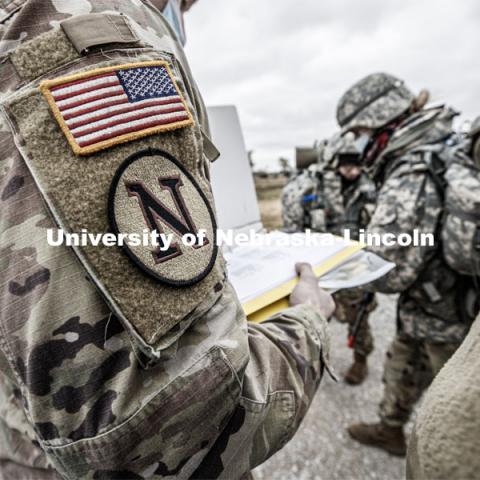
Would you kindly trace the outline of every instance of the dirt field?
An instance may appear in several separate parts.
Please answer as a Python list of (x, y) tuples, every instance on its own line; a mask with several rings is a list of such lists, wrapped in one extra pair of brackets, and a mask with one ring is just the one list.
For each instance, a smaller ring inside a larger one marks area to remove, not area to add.
[(275, 177), (271, 176), (266, 178), (255, 177), (255, 183), (262, 221), (266, 229), (270, 231), (276, 229), (281, 228), (282, 224), (281, 215), (281, 193), (283, 188), (287, 181), (287, 177), (281, 176)]

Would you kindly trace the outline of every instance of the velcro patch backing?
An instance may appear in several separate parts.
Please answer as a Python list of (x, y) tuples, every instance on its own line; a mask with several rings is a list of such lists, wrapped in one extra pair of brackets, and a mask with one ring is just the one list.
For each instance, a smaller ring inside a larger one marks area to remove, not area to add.
[[(216, 256), (213, 248), (216, 239), (210, 237), (214, 223), (208, 213), (214, 204), (210, 187), (199, 168), (203, 154), (201, 130), (197, 124), (127, 142), (83, 158), (78, 158), (65, 140), (65, 136), (52, 116), (51, 110), (37, 86), (32, 86), (5, 103), (6, 110), (21, 145), (23, 155), (58, 225), (67, 233), (79, 233), (84, 230), (94, 234), (109, 232), (109, 194), (117, 174), (130, 158), (140, 158), (130, 165), (141, 167), (145, 152), (167, 152), (144, 159), (158, 161), (158, 166), (144, 180), (157, 201), (153, 209), (154, 217), (160, 212), (158, 227), (170, 234), (172, 226), (184, 231), (206, 228), (209, 244), (200, 248), (183, 247), (176, 237), (183, 254), (173, 259), (171, 265), (176, 267), (169, 273), (164, 266), (159, 266), (155, 278), (130, 260), (121, 247), (94, 246), (90, 244), (73, 249), (113, 311), (138, 341), (140, 348), (149, 356), (158, 357), (156, 349), (164, 335), (199, 308), (207, 308), (217, 300), (225, 278), (224, 263), (219, 251), (209, 274), (210, 260)], [(145, 229), (149, 229), (137, 198), (119, 195), (118, 202), (131, 201), (128, 206), (130, 213), (134, 214), (139, 229), (142, 221)], [(153, 258), (151, 249), (134, 252), (138, 258), (144, 258), (146, 264)], [(129, 228), (126, 216), (119, 215), (117, 219), (119, 230)], [(187, 273), (180, 271), (186, 264), (181, 257), (197, 262)], [(135, 181), (133, 170), (125, 169), (125, 177)], [(186, 209), (178, 208), (174, 200), (185, 201)], [(167, 223), (161, 219), (162, 214), (167, 217)], [(168, 182), (167, 174), (175, 180)], [(163, 274), (164, 281), (158, 281)], [(161, 190), (161, 180), (165, 189)], [(168, 209), (172, 215), (165, 214)], [(178, 286), (183, 281), (185, 286)]]
[(177, 85), (167, 61), (150, 61), (95, 69), (78, 74), (41, 82), (40, 89), (46, 98), (55, 117), (74, 152), (79, 155), (88, 155), (116, 145), (154, 134), (182, 128), (193, 124), (193, 118)]

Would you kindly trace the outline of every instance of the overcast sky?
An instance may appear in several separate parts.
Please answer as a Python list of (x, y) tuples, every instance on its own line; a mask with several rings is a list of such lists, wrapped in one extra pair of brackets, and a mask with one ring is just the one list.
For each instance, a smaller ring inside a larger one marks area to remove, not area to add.
[(263, 159), (289, 153), (294, 146), (310, 144), (333, 133), (336, 128), (335, 116), (336, 102), (344, 91), (355, 81), (372, 72), (387, 71), (405, 79), (409, 87), (416, 92), (425, 87), (430, 89), (434, 101), (445, 101), (462, 111), (462, 118), (470, 119), (480, 112), (480, 0), (199, 0), (186, 17), (188, 38), (187, 51), (195, 77), (208, 105), (235, 104), (238, 108), (248, 148), (256, 150), (258, 158)]

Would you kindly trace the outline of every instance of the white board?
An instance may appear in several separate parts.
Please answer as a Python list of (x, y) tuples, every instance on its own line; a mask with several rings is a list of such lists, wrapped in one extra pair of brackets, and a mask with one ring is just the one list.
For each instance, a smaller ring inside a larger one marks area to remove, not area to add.
[(208, 108), (208, 112), (213, 142), (222, 154), (211, 166), (211, 174), (212, 186), (218, 217), (218, 227), (223, 230), (231, 229), (240, 230), (252, 228), (259, 231), (262, 227), (260, 213), (256, 195), (254, 182), (236, 106), (216, 106)]

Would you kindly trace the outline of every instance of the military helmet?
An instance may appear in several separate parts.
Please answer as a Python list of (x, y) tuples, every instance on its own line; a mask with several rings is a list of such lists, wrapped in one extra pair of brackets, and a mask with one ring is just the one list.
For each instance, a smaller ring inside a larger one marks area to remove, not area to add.
[(332, 162), (340, 149), (342, 148), (344, 141), (342, 137), (341, 132), (337, 132), (325, 141), (325, 145), (322, 154), (322, 160), (327, 163)]
[(337, 155), (337, 165), (361, 165), (361, 152), (358, 148), (355, 137), (351, 131), (342, 136), (343, 143), (338, 150)]
[(377, 129), (386, 125), (409, 109), (416, 96), (405, 86), (403, 81), (391, 75), (384, 73), (375, 73), (364, 78), (352, 86), (341, 98), (337, 107), (337, 120), (343, 131), (347, 131), (356, 128), (362, 128)]
[(478, 116), (472, 123), (468, 136), (473, 138), (480, 134), (480, 116)]
[(361, 153), (356, 146), (354, 135), (350, 132), (342, 135), (341, 131), (337, 133), (327, 140), (322, 155), (322, 159), (326, 164), (330, 164), (335, 167), (338, 166), (341, 157), (345, 163), (356, 163), (360, 158)]

